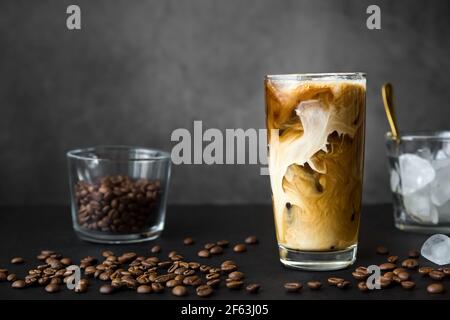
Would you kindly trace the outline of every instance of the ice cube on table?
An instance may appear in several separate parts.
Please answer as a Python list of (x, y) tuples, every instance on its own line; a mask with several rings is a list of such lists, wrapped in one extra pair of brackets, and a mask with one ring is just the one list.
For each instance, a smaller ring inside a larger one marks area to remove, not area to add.
[(439, 215), (437, 210), (435, 206), (431, 202), (428, 187), (426, 188), (407, 195), (403, 195), (403, 204), (407, 214), (413, 219), (421, 223), (433, 224), (437, 224), (439, 221)]
[(421, 255), (425, 258), (434, 263), (440, 265), (445, 265), (450, 263), (450, 239), (448, 236), (441, 234), (435, 234), (426, 240), (422, 246), (421, 251)]
[(431, 164), (431, 162), (422, 158), (417, 155), (413, 154), (406, 153), (399, 156), (399, 161), (402, 195), (409, 195), (423, 188), (434, 180), (435, 176), (435, 171)]

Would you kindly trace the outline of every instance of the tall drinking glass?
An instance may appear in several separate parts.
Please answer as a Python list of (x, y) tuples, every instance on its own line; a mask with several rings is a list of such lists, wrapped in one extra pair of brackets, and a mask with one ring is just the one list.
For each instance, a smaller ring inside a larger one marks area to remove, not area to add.
[(281, 262), (288, 267), (310, 270), (334, 270), (344, 268), (353, 263), (356, 257), (362, 193), (364, 151), (366, 78), (364, 73), (334, 73), (332, 74), (307, 74), (267, 75), (265, 80), (266, 116), (269, 151), (268, 156), (275, 224)]

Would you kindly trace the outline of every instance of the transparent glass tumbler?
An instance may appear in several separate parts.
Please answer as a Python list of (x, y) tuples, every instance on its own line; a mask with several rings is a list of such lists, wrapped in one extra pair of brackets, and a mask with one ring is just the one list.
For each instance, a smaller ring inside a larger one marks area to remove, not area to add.
[(365, 100), (366, 84), (365, 75), (361, 73), (339, 73), (335, 74), (308, 74), (268, 75), (265, 79), (266, 119), (269, 146), (268, 159), (272, 193), (273, 207), (280, 259), (283, 264), (289, 267), (310, 270), (334, 270), (344, 268), (353, 263), (356, 257), (361, 205), (363, 174), (365, 119)]
[(101, 146), (91, 148), (72, 150), (67, 153), (71, 198), (71, 208), (74, 230), (81, 239), (93, 242), (106, 243), (124, 243), (139, 242), (154, 239), (160, 235), (164, 227), (166, 204), (170, 175), (170, 157), (168, 153), (159, 150), (124, 146)]
[(428, 233), (450, 233), (450, 132), (445, 130), (440, 132), (406, 132), (401, 134), (399, 141), (393, 139), (390, 133), (386, 133), (386, 145), (390, 174), (390, 185), (393, 197), (394, 215), (395, 226), (400, 230)]

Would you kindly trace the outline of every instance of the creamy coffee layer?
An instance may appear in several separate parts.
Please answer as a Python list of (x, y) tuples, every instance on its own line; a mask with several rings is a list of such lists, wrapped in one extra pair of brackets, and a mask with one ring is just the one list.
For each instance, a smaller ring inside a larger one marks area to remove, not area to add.
[(280, 81), (267, 79), (265, 84), (266, 92), (266, 109), (269, 149), (269, 168), (278, 241), (282, 245), (290, 249), (320, 251), (345, 249), (357, 243), (362, 187), (364, 141), (365, 91), (364, 82), (352, 81)]

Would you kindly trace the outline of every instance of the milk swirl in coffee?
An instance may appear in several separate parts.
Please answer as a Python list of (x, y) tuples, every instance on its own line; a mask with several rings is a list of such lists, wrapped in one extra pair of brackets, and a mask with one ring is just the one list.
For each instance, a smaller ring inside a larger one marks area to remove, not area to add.
[(364, 146), (365, 92), (365, 80), (353, 80), (339, 79), (315, 81), (304, 80), (300, 81), (293, 76), (290, 80), (267, 77), (265, 82), (266, 98), (266, 117), (268, 132), (269, 154), (269, 167), (278, 244), (288, 249), (307, 251), (319, 251), (342, 250), (356, 244), (360, 218), (362, 187)]

